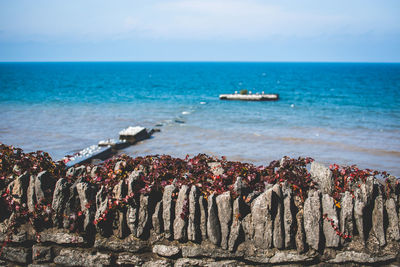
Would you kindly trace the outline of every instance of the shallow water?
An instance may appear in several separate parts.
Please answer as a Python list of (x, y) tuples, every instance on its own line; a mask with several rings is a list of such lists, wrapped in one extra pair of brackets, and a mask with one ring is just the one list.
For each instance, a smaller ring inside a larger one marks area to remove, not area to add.
[[(181, 157), (203, 153), (264, 165), (283, 156), (310, 156), (323, 163), (356, 164), (363, 168), (385, 170), (400, 177), (400, 68), (400, 64), (308, 63), (0, 63), (0, 110), (2, 118), (0, 128), (0, 142), (21, 147), (26, 151), (47, 150), (56, 160), (106, 138), (116, 138), (119, 131), (129, 126), (140, 125), (151, 128), (158, 124), (161, 131), (152, 138), (122, 151), (132, 156), (152, 154), (168, 154)], [(280, 93), (280, 100), (276, 102), (219, 101), (218, 95), (222, 93), (232, 93), (244, 88), (253, 92)]]

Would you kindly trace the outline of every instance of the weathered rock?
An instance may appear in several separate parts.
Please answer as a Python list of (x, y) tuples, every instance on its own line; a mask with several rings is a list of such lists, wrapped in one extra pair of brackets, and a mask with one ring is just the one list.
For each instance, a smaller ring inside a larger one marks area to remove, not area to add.
[(400, 192), (400, 185), (399, 181), (395, 176), (389, 175), (386, 180), (391, 189), (390, 192), (386, 192), (389, 193), (388, 197), (393, 198), (396, 204), (399, 200)]
[(374, 200), (375, 196), (379, 193), (379, 183), (375, 177), (371, 176), (369, 176), (368, 178), (367, 176), (366, 182), (360, 187), (362, 191), (364, 197), (364, 201), (368, 203), (370, 203)]
[(66, 203), (69, 199), (70, 185), (69, 185), (67, 180), (63, 178), (60, 178), (56, 183), (54, 193), (53, 195), (52, 208), (54, 212), (53, 215), (53, 220), (54, 224), (58, 227), (62, 226), (64, 212)]
[[(14, 186), (15, 180), (12, 181), (8, 184), (6, 192), (7, 191), (11, 193), (13, 192), (13, 188)], [(12, 179), (12, 176), (10, 176), (10, 179)], [(13, 197), (13, 199), (16, 199), (16, 197)]]
[[(341, 232), (351, 236), (353, 236), (353, 230), (354, 226), (353, 221), (353, 197), (349, 191), (346, 191), (342, 197), (341, 203), (340, 220), (340, 228)], [(344, 239), (341, 239), (341, 242), (344, 243)]]
[(132, 253), (141, 252), (148, 249), (148, 243), (145, 241), (140, 240), (135, 238), (131, 235), (126, 238), (121, 240), (122, 239), (119, 239), (114, 236), (109, 237), (109, 238), (98, 237), (97, 236), (94, 244), (94, 248), (102, 250), (109, 250), (117, 252), (130, 252)]
[(23, 264), (26, 264), (30, 262), (32, 257), (32, 250), (29, 248), (14, 247), (8, 246), (4, 246), (2, 249), (2, 254), (1, 252), (0, 258), (2, 259)]
[(118, 172), (118, 171), (122, 172), (126, 166), (126, 161), (119, 161), (115, 164), (114, 171), (114, 172)]
[[(368, 177), (365, 183), (358, 184), (360, 185), (354, 189), (354, 207), (353, 211), (354, 221), (358, 234), (360, 237), (361, 241), (366, 241), (367, 237), (366, 235), (369, 229), (364, 229), (365, 224), (369, 225), (371, 220), (369, 213), (372, 209), (372, 202), (375, 189), (376, 188), (373, 177)], [(365, 211), (367, 213), (364, 215)], [(367, 221), (367, 223), (364, 222)]]
[(96, 195), (96, 210), (95, 219), (96, 221), (103, 215), (107, 208), (108, 203), (108, 199), (106, 195), (105, 194), (105, 188), (106, 187), (102, 186)]
[(26, 266), (31, 267), (51, 267), (54, 265), (51, 263), (38, 263), (34, 264), (32, 263)]
[(207, 202), (206, 200), (202, 194), (201, 193), (198, 199), (200, 211), (200, 227), (202, 241), (207, 239), (207, 230), (208, 212)]
[(83, 212), (84, 216), (83, 229), (88, 232), (93, 226), (93, 222), (95, 217), (95, 205), (93, 204), (95, 201), (97, 191), (95, 187), (92, 185), (86, 182), (81, 182), (76, 185), (76, 187), (77, 191), (80, 202), (81, 210)]
[(177, 190), (175, 186), (171, 184), (172, 185), (168, 185), (164, 188), (163, 199), (162, 197), (163, 205), (163, 217), (164, 225), (165, 237), (167, 238), (171, 238), (173, 233), (173, 223), (175, 218), (175, 214), (174, 212), (175, 208), (175, 204), (172, 198), (173, 198), (173, 194), (175, 194)]
[(301, 263), (313, 261), (315, 258), (315, 256), (312, 256), (303, 254), (299, 254), (294, 251), (280, 251), (276, 252), (274, 256), (273, 256), (269, 259), (269, 263), (271, 264), (296, 263)]
[(394, 199), (392, 198), (388, 198), (385, 203), (388, 219), (387, 235), (388, 239), (396, 241), (400, 241), (399, 221), (396, 209), (396, 204)]
[(294, 227), (293, 208), (292, 193), (290, 188), (288, 187), (287, 183), (285, 183), (282, 188), (283, 200), (283, 217), (284, 237), (285, 239), (284, 244), (285, 248), (291, 248), (293, 247), (294, 239)]
[(63, 222), (63, 227), (66, 229), (73, 229), (77, 227), (76, 221), (77, 215), (77, 213), (80, 209), (80, 201), (76, 187), (78, 183), (82, 182), (82, 178), (79, 178), (70, 186), (69, 191), (69, 197), (65, 205), (65, 207), (63, 217), (64, 217)]
[(121, 201), (127, 194), (128, 189), (126, 184), (124, 180), (122, 180), (118, 182), (113, 189), (113, 195), (115, 199)]
[(137, 230), (139, 210), (139, 201), (137, 201), (134, 199), (132, 204), (128, 206), (127, 213), (126, 218), (127, 216), (127, 224), (130, 231), (134, 236), (137, 236)]
[[(137, 235), (137, 227), (139, 215), (139, 201), (140, 197), (136, 197), (131, 200), (131, 205), (128, 206), (127, 215), (126, 214), (127, 220), (127, 224), (129, 229), (131, 233), (135, 236)], [(142, 172), (138, 170), (134, 170), (136, 171), (131, 172), (127, 180), (126, 181), (128, 185), (128, 189), (127, 194), (129, 196), (133, 196), (136, 191), (137, 182), (142, 174)]]
[(208, 257), (211, 255), (211, 251), (206, 248), (204, 248), (200, 246), (182, 246), (182, 257), (189, 258), (204, 257)]
[(38, 245), (33, 245), (32, 248), (32, 260), (39, 263), (42, 262), (49, 262), (51, 261), (53, 257), (52, 248), (50, 247)]
[(229, 191), (215, 197), (218, 210), (218, 214), (221, 230), (221, 244), (220, 244), (223, 249), (227, 249), (228, 247), (228, 243), (230, 231), (230, 226), (232, 222), (232, 199)]
[[(363, 218), (364, 211), (366, 204), (367, 204), (365, 199), (364, 198), (362, 191), (360, 188), (356, 188), (354, 192), (355, 197), (354, 204), (354, 220), (356, 227), (358, 233), (362, 241), (365, 241), (364, 227)], [(362, 183), (361, 187), (365, 187), (364, 183), (363, 185)]]
[(87, 171), (87, 170), (86, 166), (82, 165), (83, 166), (76, 167), (74, 170), (74, 171), (73, 175), (78, 178), (83, 176), (86, 175)]
[(70, 178), (74, 177), (75, 172), (75, 168), (73, 167), (69, 167), (71, 168), (68, 168), (66, 173), (66, 177), (70, 177)]
[[(140, 203), (139, 214), (138, 223), (137, 236), (143, 239), (144, 239), (148, 238), (150, 234), (150, 230), (152, 226), (152, 215), (154, 214), (156, 203), (161, 200), (161, 194), (156, 192), (152, 192), (154, 193), (151, 193), (147, 196), (142, 195), (140, 198)], [(147, 207), (147, 210), (144, 210), (145, 207)]]
[(264, 266), (269, 263), (270, 259), (273, 256), (271, 255), (264, 255), (268, 253), (257, 253), (253, 255), (245, 255), (245, 258), (246, 260), (251, 262), (252, 264), (257, 266), (256, 264), (263, 266)]
[(133, 265), (142, 266), (143, 262), (143, 259), (140, 259), (142, 258), (131, 253), (125, 253), (127, 252), (118, 254), (117, 258), (115, 263), (118, 265)]
[(283, 205), (282, 192), (279, 184), (275, 184), (272, 189), (273, 191), (273, 201), (272, 205), (273, 215), (274, 224), (273, 231), (273, 244), (275, 248), (282, 249), (284, 246), (285, 239), (284, 235), (283, 220)]
[(272, 198), (273, 192), (271, 188), (256, 198), (253, 202), (251, 207), (252, 221), (254, 229), (254, 241), (255, 245), (261, 248), (271, 248), (273, 243), (273, 227), (274, 223), (271, 212), (272, 206)]
[[(7, 226), (5, 226), (6, 229), (3, 228), (3, 225), (1, 225), (0, 228), (2, 228), (0, 234), (0, 242), (8, 242), (10, 241), (16, 243), (21, 243), (25, 242), (29, 239), (26, 231), (22, 230), (21, 230), (17, 233), (15, 233), (10, 236), (7, 233)], [(7, 219), (6, 221), (8, 221)], [(3, 224), (2, 222), (1, 224)], [(7, 223), (8, 225), (8, 222)]]
[(34, 212), (35, 208), (35, 204), (37, 203), (35, 191), (35, 183), (36, 177), (33, 175), (30, 176), (29, 185), (27, 191), (27, 205), (28, 209), (30, 212)]
[(163, 209), (162, 205), (162, 201), (160, 201), (156, 203), (154, 215), (153, 213), (152, 218), (152, 222), (153, 228), (156, 234), (161, 234), (163, 231), (163, 224), (162, 213)]
[(171, 245), (167, 246), (168, 245), (154, 245), (152, 250), (153, 252), (154, 253), (164, 257), (172, 257), (176, 256), (180, 253), (181, 249), (179, 247)]
[(127, 181), (128, 190), (127, 194), (130, 195), (135, 192), (135, 188), (139, 179), (142, 174), (143, 176), (143, 172), (139, 170), (132, 171), (128, 178)]
[[(262, 193), (258, 192), (252, 192), (248, 194), (246, 198), (246, 202), (249, 203), (253, 203), (253, 199), (254, 200)], [(265, 187), (264, 192), (273, 187), (274, 186), (270, 184), (266, 184)]]
[(174, 266), (177, 267), (183, 267), (200, 266), (206, 266), (204, 265), (208, 262), (205, 260), (197, 259), (193, 259), (181, 258), (176, 261)]
[(51, 198), (53, 194), (54, 188), (56, 181), (48, 171), (41, 171), (37, 176), (35, 180), (35, 191), (36, 199), (38, 203), (42, 202), (42, 201), (51, 199)]
[(98, 166), (93, 166), (90, 171), (90, 175), (92, 178), (96, 178), (100, 170), (100, 167)]
[(20, 203), (26, 203), (27, 199), (27, 191), (29, 184), (30, 177), (28, 173), (26, 171), (25, 173), (17, 177), (13, 182), (13, 187), (11, 192), (13, 196), (14, 200), (18, 201)]
[(245, 256), (243, 252), (238, 253), (240, 252), (233, 253), (223, 249), (214, 246), (210, 244), (204, 244), (200, 245), (193, 245), (183, 246), (181, 247), (182, 253), (182, 257), (188, 258), (209, 257), (207, 258), (222, 259), (222, 258), (229, 259), (236, 258)]
[(173, 229), (174, 233), (174, 239), (176, 240), (183, 241), (183, 242), (187, 240), (187, 227), (189, 211), (189, 205), (188, 194), (190, 189), (187, 185), (183, 185), (180, 189), (178, 197), (176, 202), (175, 213), (174, 225)]
[[(4, 221), (0, 222), (0, 233), (2, 234), (6, 234), (9, 228), (10, 223), (11, 219), (12, 218), (6, 218)], [(14, 215), (13, 214), (13, 212), (10, 217), (13, 216), (16, 216)]]
[[(354, 211), (354, 216), (356, 221), (357, 229), (360, 224), (362, 235), (359, 230), (360, 236), (367, 242), (365, 243), (372, 251), (376, 251), (386, 243), (384, 232), (384, 204), (382, 187), (376, 178), (372, 176), (368, 176), (365, 183), (361, 183), (359, 190), (356, 189), (356, 203)], [(359, 210), (362, 206), (362, 211)], [(363, 203), (359, 202), (363, 201)]]
[(196, 186), (193, 185), (189, 193), (189, 208), (188, 229), (188, 240), (196, 242), (200, 241), (201, 237), (200, 222), (200, 214), (199, 197), (200, 193)]
[(106, 253), (99, 252), (93, 253), (90, 251), (80, 249), (72, 248), (65, 248), (61, 250), (59, 255), (54, 259), (54, 263), (59, 264), (70, 266), (94, 266), (111, 265), (111, 255)]
[[(109, 199), (106, 194), (105, 191), (106, 190), (104, 186), (101, 186), (100, 190), (97, 192), (96, 197), (96, 205), (95, 222), (97, 222), (96, 227), (96, 228), (100, 234), (105, 235), (110, 235), (112, 232), (112, 220), (108, 217), (109, 215), (110, 214), (106, 213), (108, 206), (108, 201)], [(105, 217), (106, 221), (103, 219)]]
[[(399, 230), (400, 228), (400, 188), (399, 189), (399, 197), (398, 195), (396, 205), (398, 213), (399, 225)], [(399, 188), (400, 186), (400, 185), (399, 183)]]
[(384, 228), (384, 206), (383, 197), (381, 193), (380, 191), (380, 193), (375, 199), (374, 204), (374, 208), (372, 212), (372, 229), (374, 233), (376, 238), (378, 239), (380, 246), (382, 246), (386, 245), (386, 242)]
[(314, 162), (311, 163), (311, 167), (310, 172), (312, 179), (316, 181), (318, 184), (322, 193), (327, 194), (331, 194), (334, 187), (333, 186), (332, 171), (331, 173), (330, 169), (321, 164), (314, 161)]
[(13, 167), (12, 172), (17, 175), (19, 175), (21, 171), (21, 169), (19, 165), (17, 164), (16, 163)]
[(369, 264), (375, 264), (380, 262), (384, 262), (388, 261), (393, 260), (396, 258), (396, 254), (389, 254), (382, 256), (375, 256), (362, 252), (349, 251), (345, 251), (337, 254), (335, 258), (327, 261), (329, 263), (340, 264), (350, 262), (354, 263)]
[[(113, 226), (114, 234), (120, 238), (125, 238), (129, 233), (127, 222), (127, 217), (126, 219), (127, 213), (126, 214), (127, 209), (125, 208), (121, 208), (123, 209), (118, 209), (115, 213), (115, 218), (113, 222)], [(126, 197), (127, 193), (127, 186), (124, 180), (122, 180), (117, 183), (113, 189), (113, 195), (115, 200), (119, 202), (123, 200)], [(126, 166), (126, 161), (121, 161), (119, 162), (121, 166), (117, 166), (118, 162), (115, 167), (115, 171), (121, 170), (121, 168), (124, 168), (124, 163)]]
[(154, 260), (146, 262), (141, 265), (143, 267), (170, 267), (173, 265), (167, 260)]
[(250, 213), (251, 214), (247, 214), (243, 219), (241, 223), (242, 225), (245, 236), (245, 241), (252, 241), (254, 237), (254, 226), (252, 218), (252, 214)]
[[(380, 254), (381, 248), (379, 241), (375, 234), (374, 235), (373, 231), (370, 231), (370, 232), (367, 239), (365, 243), (365, 251), (371, 254), (378, 255)], [(359, 251), (361, 250), (357, 250), (355, 251)]]
[(149, 226), (151, 219), (151, 215), (149, 214), (150, 196), (148, 195), (142, 195), (144, 194), (140, 195), (140, 204), (138, 216), (138, 220), (136, 237), (141, 237), (145, 235), (146, 234), (146, 230)]
[(319, 191), (314, 190), (309, 192), (304, 204), (304, 228), (307, 242), (313, 249), (318, 250), (319, 248), (320, 237), (321, 221), (321, 210), (320, 195)]
[(50, 242), (60, 244), (84, 244), (85, 242), (84, 238), (78, 234), (66, 232), (66, 230), (59, 230), (55, 231), (52, 229), (47, 229), (49, 230), (45, 230), (40, 233), (40, 238), (41, 242)]
[(223, 174), (224, 173), (224, 169), (222, 168), (222, 164), (219, 162), (212, 162), (208, 163), (208, 165), (210, 168), (211, 173), (212, 172), (214, 176), (219, 176)]
[(125, 209), (121, 210), (123, 211), (119, 210), (115, 213), (115, 218), (113, 227), (114, 231), (114, 235), (121, 239), (124, 238), (129, 235), (129, 228), (127, 224), (127, 209)]
[(239, 197), (234, 200), (233, 207), (233, 221), (231, 227), (228, 243), (228, 247), (230, 251), (235, 251), (240, 242), (244, 241), (244, 233), (240, 216), (245, 216), (240, 211), (244, 209), (240, 206), (244, 206), (242, 198)]
[[(322, 197), (322, 210), (324, 215), (327, 215), (328, 218), (333, 220), (333, 224), (335, 225), (339, 225), (338, 216), (336, 206), (333, 198), (327, 194), (323, 194)], [(326, 220), (323, 220), (323, 231), (325, 238), (325, 246), (328, 247), (338, 247), (339, 245), (340, 239), (339, 235), (336, 234), (336, 232), (331, 224), (331, 223)]]
[(243, 177), (237, 177), (235, 182), (234, 185), (234, 190), (240, 197), (243, 194), (246, 189), (247, 189), (245, 184), (243, 183), (242, 178)]
[(235, 260), (223, 260), (225, 261), (220, 261), (210, 262), (205, 265), (205, 266), (210, 267), (234, 267), (242, 265), (243, 264), (239, 264), (241, 263)]
[(218, 210), (215, 198), (217, 197), (213, 194), (208, 197), (208, 208), (207, 229), (207, 234), (208, 238), (213, 244), (218, 245), (220, 244), (221, 240), (221, 234), (220, 223), (218, 217)]

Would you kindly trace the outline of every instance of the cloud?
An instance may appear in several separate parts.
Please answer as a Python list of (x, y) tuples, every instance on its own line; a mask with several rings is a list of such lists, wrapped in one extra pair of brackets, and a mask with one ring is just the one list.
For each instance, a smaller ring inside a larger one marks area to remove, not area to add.
[(261, 39), (273, 36), (311, 35), (323, 31), (329, 24), (333, 24), (340, 19), (339, 17), (325, 14), (311, 14), (307, 11), (303, 12), (294, 12), (283, 7), (254, 0), (250, 1), (205, 0), (201, 1), (197, 0), (189, 0), (187, 1), (179, 0), (156, 4), (153, 9), (154, 15), (150, 21), (146, 18), (140, 18), (142, 25), (146, 27), (147, 35), (161, 38), (194, 39), (211, 39), (215, 38), (228, 39)]
[(145, 2), (132, 0), (121, 0), (116, 2), (102, 1), (56, 2), (43, 0), (41, 5), (26, 0), (23, 4), (14, 3), (10, 4), (0, 3), (0, 10), (7, 8), (7, 12), (0, 13), (0, 28), (4, 30), (0, 39), (31, 40), (55, 40), (63, 42), (99, 42), (107, 40), (113, 40), (158, 39), (176, 41), (189, 40), (227, 41), (244, 40), (253, 41), (295, 38), (315, 38), (345, 34), (358, 35), (368, 32), (381, 33), (386, 31), (399, 32), (400, 22), (396, 15), (386, 14), (390, 8), (378, 7), (376, 3), (366, 0), (362, 2), (350, 2), (339, 0), (334, 3), (324, 3), (314, 0), (306, 0), (299, 2), (284, 0), (276, 1), (260, 0), (149, 0)]
[[(358, 5), (333, 9), (328, 4), (321, 4), (317, 1), (307, 1), (304, 5), (297, 3), (281, 1), (240, 0), (174, 0), (151, 3), (151, 5), (137, 9), (125, 19), (131, 22), (129, 31), (121, 33), (124, 38), (137, 37), (182, 40), (266, 40), (273, 38), (316, 38), (322, 35), (349, 34), (362, 34), (373, 29), (379, 28), (378, 18), (371, 18), (370, 14), (357, 10), (355, 12), (361, 12), (355, 15), (353, 11)], [(382, 15), (379, 20), (382, 21)]]

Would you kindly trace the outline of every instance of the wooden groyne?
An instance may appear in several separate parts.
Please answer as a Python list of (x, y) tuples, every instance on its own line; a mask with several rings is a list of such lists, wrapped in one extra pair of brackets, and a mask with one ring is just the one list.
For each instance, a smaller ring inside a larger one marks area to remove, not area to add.
[(144, 127), (138, 126), (133, 127), (131, 126), (119, 132), (119, 140), (110, 139), (98, 142), (98, 145), (93, 145), (80, 151), (72, 156), (67, 156), (63, 159), (66, 164), (68, 168), (76, 165), (89, 163), (95, 160), (105, 160), (111, 157), (117, 153), (117, 151), (123, 149), (143, 140), (148, 139), (154, 132), (154, 130), (148, 130)]

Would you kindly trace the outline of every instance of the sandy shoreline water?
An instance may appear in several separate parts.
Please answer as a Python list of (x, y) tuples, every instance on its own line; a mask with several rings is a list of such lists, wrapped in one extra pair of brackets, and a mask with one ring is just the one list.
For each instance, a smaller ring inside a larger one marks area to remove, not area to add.
[[(0, 111), (2, 118), (0, 129), (0, 142), (14, 145), (28, 151), (47, 150), (54, 159), (58, 159), (109, 138), (116, 138), (119, 131), (129, 126), (160, 127), (161, 131), (154, 138), (123, 151), (131, 156), (154, 154), (168, 154), (179, 157), (201, 153), (262, 165), (286, 155), (292, 157), (309, 156), (326, 164), (335, 163), (346, 165), (356, 164), (363, 168), (385, 170), (400, 177), (400, 107), (394, 99), (399, 99), (398, 82), (400, 75), (400, 64), (258, 63), (65, 63), (0, 64)], [(246, 87), (254, 92), (280, 93), (280, 101), (270, 102), (222, 101), (217, 98), (219, 94), (237, 91)]]

